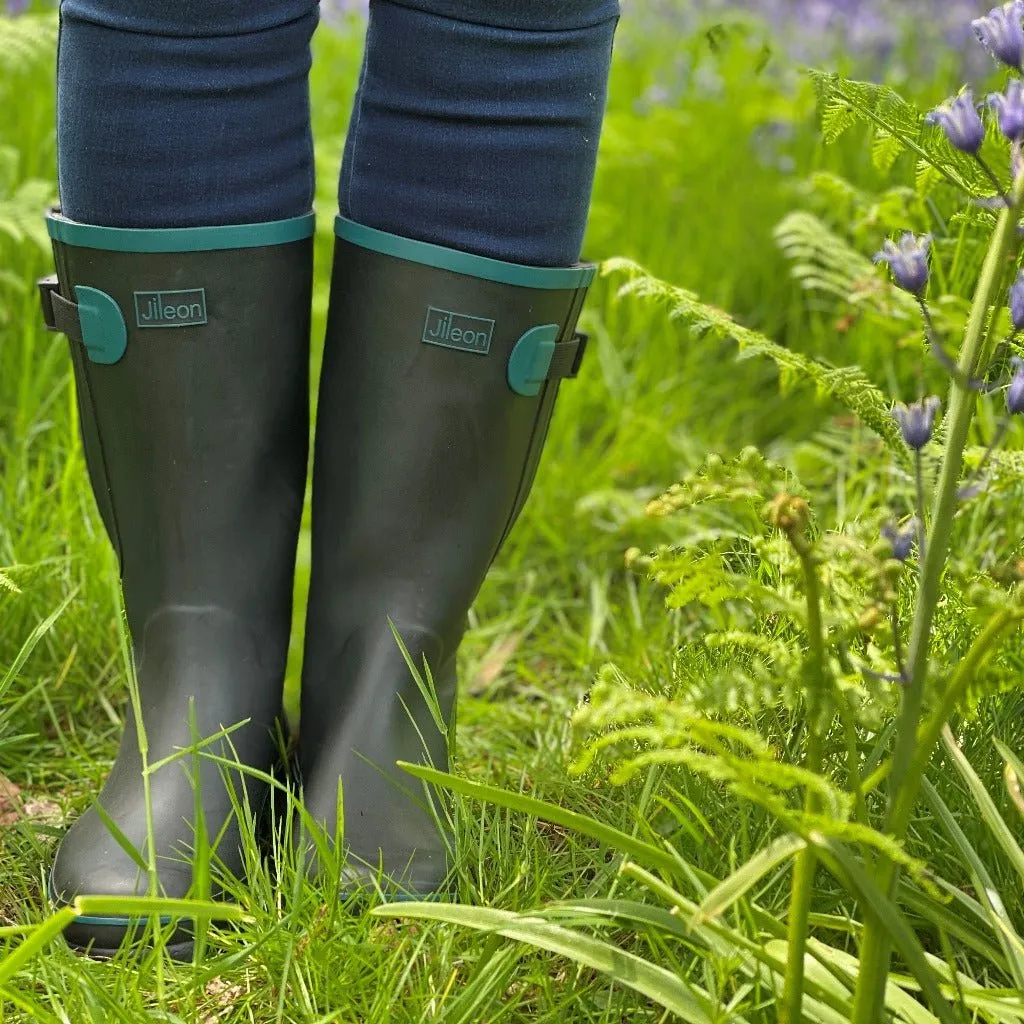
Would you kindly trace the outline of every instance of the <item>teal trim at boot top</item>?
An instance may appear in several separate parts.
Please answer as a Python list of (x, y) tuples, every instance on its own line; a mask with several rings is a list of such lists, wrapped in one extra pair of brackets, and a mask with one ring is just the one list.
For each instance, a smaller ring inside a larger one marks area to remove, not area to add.
[(264, 223), (198, 227), (149, 229), (108, 227), (80, 223), (63, 216), (57, 209), (47, 213), (47, 228), (51, 239), (71, 245), (111, 252), (148, 253), (176, 253), (263, 247), (304, 240), (312, 236), (315, 229), (315, 215), (311, 213), (298, 217)]
[[(472, 601), (531, 489), (560, 384), (578, 371), (586, 340), (575, 329), (593, 267), (526, 268), (393, 236), (341, 220), (336, 240), (314, 456), (311, 575), (301, 696), (300, 767), (306, 809), (330, 836), (344, 834), (346, 886), (353, 891), (384, 874), (399, 890), (422, 897), (447, 891), (451, 842), (442, 795), (431, 792), (395, 766), (398, 760), (448, 766), (447, 736), (424, 698), (391, 629), (393, 624), (416, 667), (429, 666), (443, 725), (453, 723), (456, 704), (456, 656)], [(343, 784), (345, 828), (335, 820), (339, 777)]]
[[(290, 633), (295, 557), (306, 478), (309, 406), (309, 336), (312, 281), (312, 217), (237, 228), (142, 231), (81, 226), (51, 214), (56, 276), (40, 283), (45, 320), (69, 338), (85, 461), (100, 516), (117, 555), (150, 764), (165, 762), (149, 779), (159, 893), (180, 900), (195, 891), (192, 852), (203, 835), (215, 838), (218, 869), (238, 878), (243, 872), (242, 838), (233, 799), (257, 809), (266, 803), (266, 786), (241, 769), (272, 770), (278, 756), (274, 730), (280, 711)], [(79, 895), (123, 897), (149, 893), (151, 880), (113, 836), (95, 806), (76, 820), (61, 842), (51, 870), (51, 896), (59, 906)], [(97, 801), (144, 860), (147, 847), (147, 814), (135, 715), (128, 713), (119, 752)], [(64, 932), (69, 945), (104, 958), (146, 930), (139, 920), (114, 915), (78, 917)], [(192, 922), (181, 920), (166, 946), (173, 956), (190, 957)], [(226, 729), (233, 730), (192, 756), (188, 749)], [(196, 832), (197, 787), (205, 833)]]
[(340, 216), (335, 219), (335, 233), (337, 237), (360, 247), (420, 264), (461, 274), (469, 277), (528, 288), (551, 290), (583, 289), (591, 284), (597, 268), (589, 263), (566, 268), (533, 267), (510, 263), (396, 235), (360, 224)]

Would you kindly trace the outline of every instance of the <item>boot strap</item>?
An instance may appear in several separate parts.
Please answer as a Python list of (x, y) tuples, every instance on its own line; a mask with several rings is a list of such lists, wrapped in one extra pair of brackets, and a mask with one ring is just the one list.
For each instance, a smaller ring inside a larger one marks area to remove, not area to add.
[(60, 295), (60, 286), (56, 274), (39, 279), (37, 283), (39, 291), (44, 323), (47, 330), (64, 334), (71, 340), (79, 344), (84, 344), (78, 305)]
[(569, 339), (555, 344), (547, 374), (547, 379), (571, 379), (577, 377), (582, 364), (589, 338), (585, 332), (575, 331)]
[(76, 286), (75, 293), (79, 303), (72, 301), (61, 294), (59, 281), (57, 275), (51, 275), (38, 281), (44, 323), (48, 330), (65, 334), (72, 341), (83, 346), (92, 362), (109, 365), (118, 362), (124, 354), (127, 343), (127, 329), (121, 309), (112, 297), (94, 287)]

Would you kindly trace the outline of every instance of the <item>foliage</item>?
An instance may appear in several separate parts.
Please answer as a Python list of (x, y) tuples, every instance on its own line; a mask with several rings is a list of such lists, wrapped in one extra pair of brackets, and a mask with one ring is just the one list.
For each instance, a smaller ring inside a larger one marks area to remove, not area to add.
[[(32, 282), (48, 269), (39, 210), (53, 199), (53, 15), (0, 19), (0, 735), (0, 995), (5, 1020), (561, 1021), (775, 1020), (793, 961), (801, 962), (804, 1020), (850, 1021), (865, 920), (883, 920), (898, 950), (882, 996), (894, 1019), (914, 1024), (955, 1015), (995, 1022), (1024, 1018), (1020, 829), (1023, 734), (1019, 689), (1024, 649), (1017, 635), (1024, 513), (1018, 426), (994, 452), (998, 399), (982, 399), (964, 458), (982, 487), (953, 517), (950, 559), (939, 590), (921, 736), (951, 717), (905, 836), (885, 831), (885, 789), (905, 652), (896, 648), (916, 601), (914, 562), (895, 564), (879, 532), (915, 507), (914, 469), (886, 397), (947, 384), (947, 370), (926, 355), (917, 303), (870, 263), (881, 239), (903, 230), (934, 234), (930, 311), (944, 344), (963, 334), (997, 211), (962, 200), (992, 194), (989, 181), (892, 89), (821, 72), (806, 83), (751, 30), (646, 32), (624, 18), (617, 49), (587, 252), (607, 261), (585, 318), (593, 342), (584, 375), (563, 390), (538, 489), (475, 606), (463, 654), (458, 774), (409, 766), (414, 777), (453, 792), (459, 829), (458, 904), (356, 904), (261, 850), (247, 820), (247, 882), (224, 879), (230, 926), (210, 928), (204, 965), (170, 965), (153, 949), (126, 951), (112, 965), (83, 962), (60, 945), (43, 886), (54, 835), (93, 798), (115, 745), (127, 680), (120, 660), (114, 567), (85, 480), (64, 343), (39, 329)], [(319, 34), (312, 81), (320, 187), (315, 338), (322, 336), (336, 170), (359, 59), (359, 27)], [(303, 532), (294, 649), (300, 648), (309, 533)], [(955, 90), (955, 81), (912, 82), (929, 103)], [(874, 876), (884, 862), (903, 868), (891, 893)], [(803, 910), (790, 904), (811, 866), (812, 898)], [(991, 131), (982, 152), (1002, 174), (1000, 141)], [(29, 810), (43, 800), (60, 803), (56, 823)], [(940, 461), (927, 451), (924, 483), (934, 486)], [(28, 798), (5, 805), (5, 776)], [(820, 146), (816, 106), (832, 144)], [(993, 341), (1008, 332), (999, 311)]]

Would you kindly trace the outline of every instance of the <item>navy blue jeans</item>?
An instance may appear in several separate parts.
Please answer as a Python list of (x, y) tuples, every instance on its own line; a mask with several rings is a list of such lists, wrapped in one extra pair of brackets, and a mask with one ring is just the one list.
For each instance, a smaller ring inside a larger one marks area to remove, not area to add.
[[(605, 97), (618, 0), (372, 0), (365, 55), (340, 177), (339, 208), (350, 219), (399, 234), (497, 258), (538, 265), (565, 265), (578, 259), (588, 210)], [(60, 198), (66, 216), (89, 223), (128, 227), (165, 227), (257, 222), (300, 215), (310, 208), (314, 191), (308, 84), (310, 42), (318, 20), (317, 0), (62, 0), (58, 76), (58, 146)]]

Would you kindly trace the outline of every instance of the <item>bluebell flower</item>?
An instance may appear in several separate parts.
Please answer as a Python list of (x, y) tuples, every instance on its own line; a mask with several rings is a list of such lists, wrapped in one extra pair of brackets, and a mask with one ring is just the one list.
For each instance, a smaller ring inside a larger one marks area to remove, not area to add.
[(1009, 290), (1009, 305), (1011, 322), (1014, 329), (1018, 331), (1024, 330), (1024, 270), (1021, 270)]
[(906, 561), (910, 554), (917, 536), (918, 528), (918, 519), (914, 517), (902, 526), (894, 524), (885, 524), (881, 530), (882, 536), (888, 541), (891, 547), (893, 557), (900, 562)]
[(974, 20), (971, 24), (979, 40), (998, 60), (1015, 69), (1020, 70), (1024, 61), (1024, 28), (1022, 24), (1024, 5), (1020, 0), (1011, 1), (993, 8), (988, 15)]
[(934, 395), (909, 405), (900, 404), (895, 407), (892, 413), (900, 428), (905, 443), (913, 450), (920, 451), (931, 439), (936, 414), (941, 406), (941, 400)]
[(894, 280), (899, 287), (917, 296), (921, 296), (928, 282), (929, 270), (928, 258), (931, 238), (927, 235), (918, 238), (908, 232), (902, 235), (898, 244), (886, 239), (882, 249), (874, 256), (874, 263), (885, 262), (890, 266)]
[(1011, 365), (1013, 369), (1013, 375), (1006, 393), (1006, 405), (1008, 412), (1012, 415), (1024, 413), (1024, 360), (1016, 357), (1011, 360)]
[(1013, 79), (1008, 83), (1005, 93), (993, 93), (988, 96), (988, 103), (997, 114), (1000, 130), (1006, 138), (1013, 142), (1019, 142), (1024, 136), (1024, 87), (1019, 79)]
[(942, 104), (929, 113), (925, 119), (927, 123), (940, 126), (951, 144), (956, 148), (964, 152), (975, 155), (979, 152), (985, 136), (985, 128), (974, 102), (973, 94), (970, 89), (966, 89), (958, 96)]

